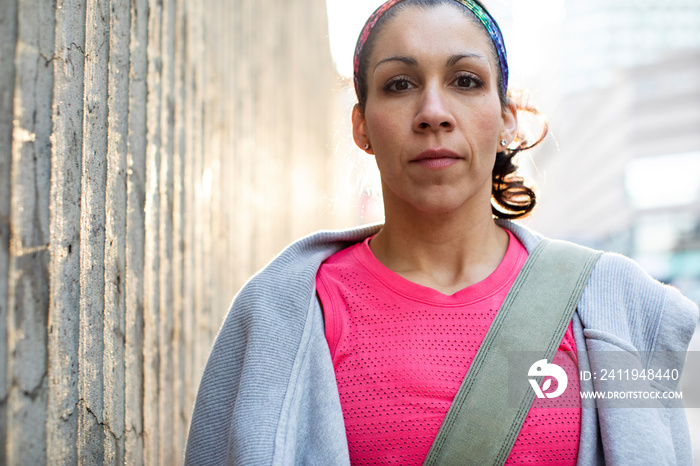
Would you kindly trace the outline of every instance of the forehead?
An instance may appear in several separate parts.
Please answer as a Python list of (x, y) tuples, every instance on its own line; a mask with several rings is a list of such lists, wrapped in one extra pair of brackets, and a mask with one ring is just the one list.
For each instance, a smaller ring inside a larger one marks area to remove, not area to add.
[(458, 4), (444, 4), (433, 7), (421, 7), (413, 5), (396, 12), (382, 27), (378, 32), (370, 58), (370, 67), (387, 56), (406, 55), (425, 58), (447, 56), (464, 53), (477, 53), (487, 58), (494, 67), (491, 40), (482, 25)]

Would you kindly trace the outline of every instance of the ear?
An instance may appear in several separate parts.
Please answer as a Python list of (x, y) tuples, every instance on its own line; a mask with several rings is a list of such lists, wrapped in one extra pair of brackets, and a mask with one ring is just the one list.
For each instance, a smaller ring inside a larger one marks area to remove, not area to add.
[[(356, 145), (361, 149), (369, 154), (374, 154), (366, 128), (366, 121), (363, 113), (358, 103), (354, 105), (352, 112), (352, 116), (353, 138)], [(366, 145), (370, 145), (368, 149), (364, 149)]]
[[(514, 140), (517, 135), (518, 126), (517, 107), (513, 102), (509, 102), (506, 108), (502, 110), (503, 126), (500, 139), (505, 139), (509, 145)], [(498, 151), (504, 149), (499, 145)]]

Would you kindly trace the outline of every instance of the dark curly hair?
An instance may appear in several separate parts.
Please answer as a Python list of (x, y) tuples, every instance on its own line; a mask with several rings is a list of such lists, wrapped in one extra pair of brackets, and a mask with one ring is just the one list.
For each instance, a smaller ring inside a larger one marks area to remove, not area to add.
[(517, 174), (518, 166), (515, 160), (516, 155), (537, 145), (545, 138), (548, 132), (548, 125), (539, 112), (522, 99), (515, 99), (510, 96), (509, 101), (514, 101), (519, 113), (527, 113), (540, 118), (541, 132), (536, 138), (527, 138), (520, 129), (513, 144), (517, 144), (515, 148), (507, 148), (503, 151), (497, 153), (492, 175), (492, 212), (495, 217), (505, 219), (516, 219), (526, 217), (536, 207), (536, 195), (532, 188), (527, 186), (524, 179)]
[[(519, 131), (514, 143), (516, 147), (507, 149), (497, 153), (496, 159), (492, 173), (492, 212), (495, 217), (505, 219), (516, 219), (524, 217), (532, 211), (536, 204), (536, 195), (532, 188), (527, 186), (524, 179), (517, 174), (518, 167), (515, 159), (516, 155), (535, 146), (541, 142), (547, 134), (548, 128), (546, 122), (542, 119), (542, 132), (533, 140)], [(482, 27), (480, 22), (471, 11), (458, 2), (451, 0), (406, 0), (396, 4), (383, 14), (372, 29), (362, 49), (359, 60), (356, 88), (359, 108), (363, 113), (367, 98), (367, 72), (369, 61), (377, 35), (386, 23), (400, 11), (412, 6), (423, 8), (434, 7), (445, 4), (461, 7), (466, 17)], [(502, 108), (505, 110), (511, 102), (515, 103), (519, 112), (539, 116), (539, 112), (522, 99), (513, 97), (505, 87), (500, 71), (500, 63), (494, 46), (490, 50), (494, 61), (499, 68), (498, 79), (498, 93)]]

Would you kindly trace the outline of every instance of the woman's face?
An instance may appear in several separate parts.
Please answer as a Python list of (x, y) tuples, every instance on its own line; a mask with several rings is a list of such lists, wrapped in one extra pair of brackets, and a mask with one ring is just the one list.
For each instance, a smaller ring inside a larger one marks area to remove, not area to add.
[(363, 113), (357, 106), (353, 112), (353, 136), (359, 147), (370, 144), (368, 152), (375, 155), (382, 180), (385, 203), (407, 206), (429, 213), (447, 213), (468, 205), (478, 206), (490, 212), (491, 176), (497, 151), (502, 150), (499, 141), (513, 139), (517, 126), (514, 106), (503, 110), (499, 100), (497, 84), (498, 68), (492, 56), (490, 40), (483, 28), (466, 17), (458, 6), (443, 5), (423, 10), (414, 6), (399, 12), (378, 32), (367, 70), (368, 94)]

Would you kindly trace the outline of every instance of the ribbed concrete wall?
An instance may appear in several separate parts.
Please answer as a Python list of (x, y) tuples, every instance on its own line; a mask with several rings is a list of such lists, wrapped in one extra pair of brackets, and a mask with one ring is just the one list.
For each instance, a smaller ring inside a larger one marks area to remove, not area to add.
[(325, 215), (332, 181), (331, 90), (335, 80), (328, 49), (324, 0), (109, 0), (2, 0), (0, 20), (0, 353), (0, 464), (179, 464), (196, 388), (211, 342), (237, 288), (291, 238), (334, 222)]

